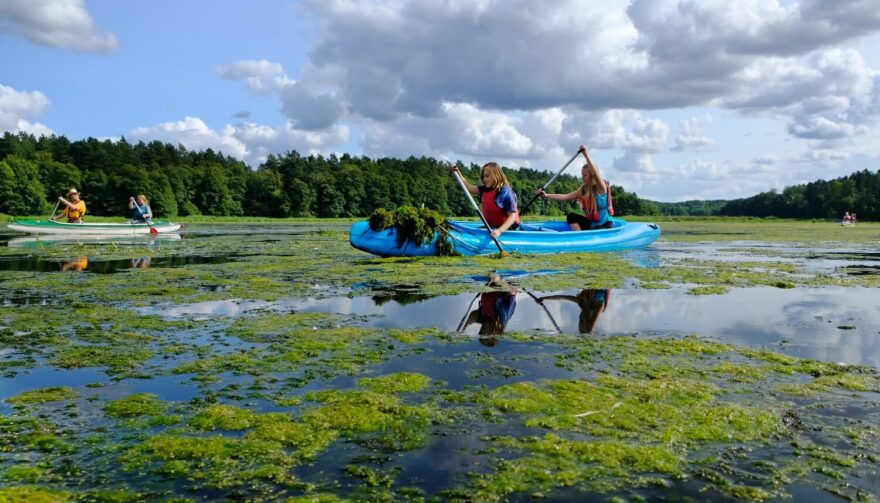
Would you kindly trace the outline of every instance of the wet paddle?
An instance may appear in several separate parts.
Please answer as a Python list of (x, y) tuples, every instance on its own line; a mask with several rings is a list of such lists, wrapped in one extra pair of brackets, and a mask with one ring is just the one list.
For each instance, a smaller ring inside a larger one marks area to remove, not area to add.
[[(564, 171), (575, 159), (580, 154), (580, 150), (574, 154), (556, 174), (539, 189), (546, 190)], [(520, 215), (524, 214), (532, 204), (538, 197), (537, 190), (531, 199), (519, 212)]]
[[(158, 231), (153, 225), (150, 221), (150, 220), (145, 218), (144, 221), (148, 224), (149, 228), (149, 233), (152, 235), (157, 235)], [(135, 201), (134, 201), (133, 205), (137, 208), (141, 215), (143, 217), (145, 213), (144, 212), (143, 208)]]
[(476, 203), (468, 189), (459, 172), (453, 170), (453, 174), (461, 187), (464, 191), (473, 208), (476, 210), (492, 239), (499, 250), (501, 256), (507, 256), (510, 254), (506, 253), (497, 239), (491, 236), (492, 229), (479, 207)]
[(57, 209), (60, 203), (60, 201), (59, 199), (56, 203), (56, 204), (50, 215), (50, 220), (53, 220), (57, 211)]

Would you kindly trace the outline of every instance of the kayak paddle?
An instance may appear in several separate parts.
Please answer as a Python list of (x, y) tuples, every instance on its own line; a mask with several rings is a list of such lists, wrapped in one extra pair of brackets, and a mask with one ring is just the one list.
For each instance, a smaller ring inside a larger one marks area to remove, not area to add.
[[(563, 172), (575, 159), (580, 154), (580, 150), (575, 153), (561, 169), (548, 181), (540, 188), (546, 190)], [(527, 211), (527, 210), (538, 197), (537, 190), (536, 192), (529, 202), (519, 211), (520, 216)]]
[(57, 211), (57, 209), (60, 203), (60, 198), (56, 203), (56, 204), (50, 216), (50, 220), (54, 217)]

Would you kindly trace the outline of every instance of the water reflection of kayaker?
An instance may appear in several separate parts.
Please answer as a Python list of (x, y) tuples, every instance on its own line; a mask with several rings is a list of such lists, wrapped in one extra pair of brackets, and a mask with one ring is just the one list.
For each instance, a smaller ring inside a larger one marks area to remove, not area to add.
[(460, 329), (462, 331), (469, 325), (475, 322), (480, 324), (479, 334), (481, 343), (487, 346), (495, 346), (498, 340), (495, 336), (503, 333), (507, 324), (515, 311), (517, 290), (497, 275), (496, 273), (490, 276), (489, 286), (500, 289), (487, 292), (482, 292), (479, 296), (478, 308), (470, 312)]
[(148, 268), (150, 266), (151, 258), (147, 256), (148, 257), (139, 257), (131, 259), (131, 268), (142, 269)]
[(87, 256), (82, 256), (75, 259), (69, 261), (62, 265), (62, 271), (71, 271), (82, 272), (87, 268), (88, 264), (88, 260)]
[(578, 326), (580, 333), (592, 333), (600, 314), (606, 310), (610, 295), (610, 290), (606, 289), (585, 289), (576, 295), (554, 295), (539, 297), (537, 302), (542, 303), (547, 300), (568, 300), (577, 303), (581, 309)]

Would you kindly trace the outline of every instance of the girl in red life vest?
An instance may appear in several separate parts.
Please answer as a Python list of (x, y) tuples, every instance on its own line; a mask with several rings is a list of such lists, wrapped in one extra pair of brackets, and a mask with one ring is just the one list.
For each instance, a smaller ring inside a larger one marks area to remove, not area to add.
[(565, 201), (578, 200), (585, 214), (568, 213), (567, 222), (573, 231), (607, 228), (613, 226), (613, 222), (611, 218), (613, 214), (613, 209), (609, 184), (604, 180), (598, 168), (589, 156), (586, 147), (582, 145), (579, 150), (584, 155), (586, 162), (581, 169), (582, 185), (577, 190), (567, 194), (558, 194), (546, 193), (542, 187), (537, 193), (544, 198), (559, 201)]
[[(517, 198), (507, 179), (500, 165), (494, 162), (489, 162), (482, 167), (480, 173), (482, 185), (478, 186), (472, 185), (462, 176), (466, 186), (471, 194), (480, 198), (482, 211), (489, 225), (496, 228), (491, 232), (492, 237), (496, 239), (507, 230), (514, 230), (518, 228), (520, 223), (517, 205)], [(450, 170), (460, 172), (457, 165), (451, 165)]]

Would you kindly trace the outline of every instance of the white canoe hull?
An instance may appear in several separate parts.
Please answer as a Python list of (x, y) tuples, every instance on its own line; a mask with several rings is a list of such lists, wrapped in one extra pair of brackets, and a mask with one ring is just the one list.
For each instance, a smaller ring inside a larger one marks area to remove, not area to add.
[(100, 236), (127, 236), (146, 235), (151, 233), (151, 227), (159, 233), (168, 233), (175, 232), (181, 228), (180, 224), (169, 222), (155, 222), (151, 225), (144, 223), (67, 223), (54, 221), (28, 220), (12, 221), (7, 226), (10, 230), (32, 234)]

